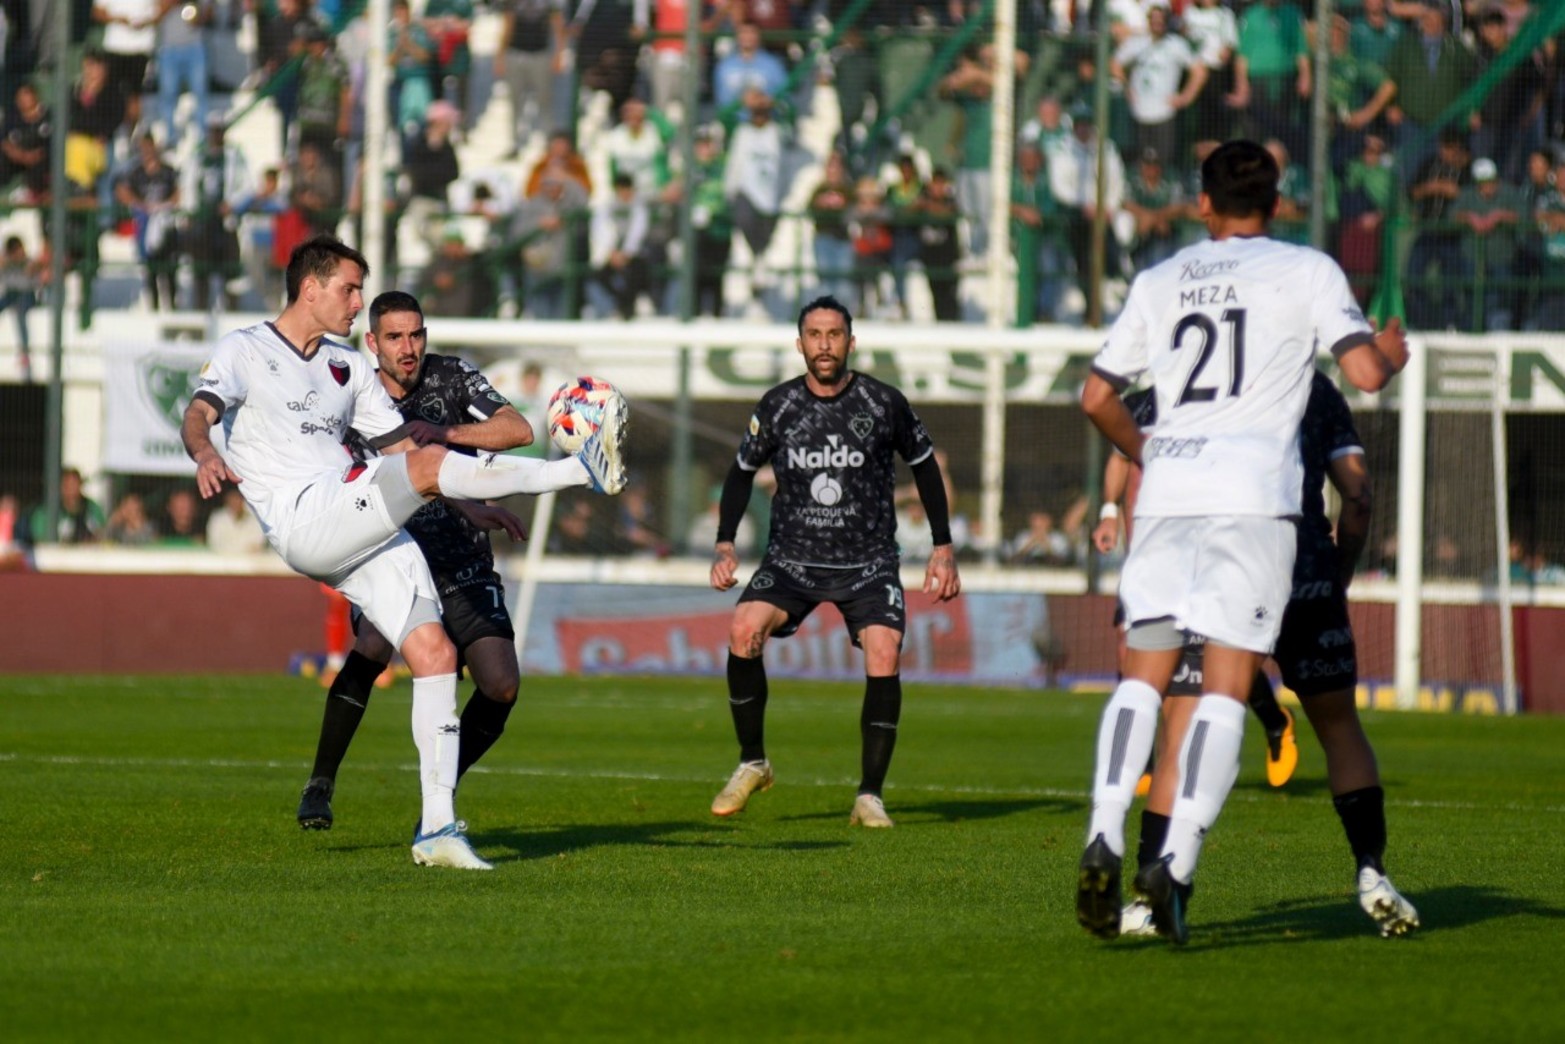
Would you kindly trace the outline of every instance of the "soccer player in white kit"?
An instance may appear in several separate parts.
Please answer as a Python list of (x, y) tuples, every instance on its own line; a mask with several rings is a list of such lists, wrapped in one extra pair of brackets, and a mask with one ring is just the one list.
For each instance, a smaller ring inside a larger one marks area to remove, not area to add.
[[(1318, 350), (1327, 347), (1350, 382), (1364, 391), (1378, 391), (1406, 364), (1408, 346), (1397, 322), (1378, 332), (1365, 320), (1337, 263), (1318, 251), (1269, 239), (1265, 232), (1277, 205), (1279, 172), (1268, 152), (1253, 141), (1231, 141), (1216, 149), (1203, 164), (1199, 212), (1212, 237), (1139, 275), (1083, 389), (1083, 408), (1096, 426), (1144, 472), (1135, 514), (1137, 538), (1122, 569), (1120, 596), (1129, 626), (1123, 676), (1101, 718), (1093, 780), (1093, 807), (1078, 876), (1077, 917), (1085, 929), (1107, 939), (1119, 935), (1125, 817), (1153, 742), (1161, 703), (1189, 631), (1206, 637), (1204, 685), (1180, 751), (1177, 794), (1161, 859), (1136, 875), (1159, 932), (1177, 943), (1186, 942), (1185, 908), (1200, 847), (1237, 777), (1247, 695), (1262, 659), (1273, 650), (1289, 596), (1303, 481), (1298, 435)], [(1117, 393), (1145, 374), (1151, 377), (1157, 399), (1157, 426), (1143, 435)]]
[[(466, 456), (436, 444), (417, 446), (377, 375), (374, 361), (327, 336), (346, 337), (364, 304), (362, 289), (368, 267), (363, 255), (330, 236), (317, 236), (295, 248), (286, 270), (287, 306), (276, 320), (232, 332), (220, 339), (183, 419), (182, 435), (203, 497), (218, 495), (225, 481), (236, 483), (277, 551), (296, 571), (339, 589), (402, 653), (413, 675), (412, 729), (420, 763), (423, 814), (411, 848), (416, 864), (492, 869), (472, 851), (453, 809), (461, 725), (456, 715), (456, 652), (441, 625), (438, 594), (423, 556), (401, 525), (428, 500), (440, 495), (477, 501), (582, 486), (614, 495), (626, 484), (621, 452), (627, 411), (619, 396), (605, 408), (605, 423), (576, 456), (549, 462), (506, 456)], [(351, 428), (385, 455), (361, 462), (354, 459), (343, 444)], [(221, 452), (210, 436), (220, 420), (225, 441)]]

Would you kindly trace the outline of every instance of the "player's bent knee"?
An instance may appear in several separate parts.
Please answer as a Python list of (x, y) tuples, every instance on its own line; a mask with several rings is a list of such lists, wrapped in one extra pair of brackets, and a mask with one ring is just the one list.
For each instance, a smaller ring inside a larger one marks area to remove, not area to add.
[(440, 494), (439, 475), (442, 463), (449, 451), (443, 446), (431, 444), (409, 451), (406, 455), (409, 478), (419, 494), (426, 498), (431, 498)]

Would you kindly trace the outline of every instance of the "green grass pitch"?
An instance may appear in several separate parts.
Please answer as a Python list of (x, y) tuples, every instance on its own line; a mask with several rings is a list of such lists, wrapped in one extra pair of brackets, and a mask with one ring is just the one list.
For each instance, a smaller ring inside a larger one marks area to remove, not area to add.
[(477, 849), (497, 864), (492, 874), (415, 868), (406, 843), (419, 807), (405, 684), (378, 693), (341, 776), (330, 833), (301, 833), (293, 813), (311, 761), (323, 694), (317, 683), (293, 678), (5, 678), (1, 683), (0, 1034), (6, 1041), (265, 1040), (846, 1040), (1561, 1041), (1565, 1032), (1556, 979), (1565, 933), (1560, 881), (1565, 868), (1564, 720), (1369, 714), (1388, 792), (1391, 877), (1419, 907), (1425, 928), (1410, 940), (1380, 940), (1355, 904), (1351, 862), (1325, 788), (1323, 756), (1307, 734), (1296, 779), (1281, 792), (1264, 785), (1260, 731), (1251, 723), (1241, 781), (1205, 848), (1185, 950), (1154, 940), (1095, 941), (1073, 923), (1074, 866), (1081, 848), (1099, 696), (909, 686), (887, 803), (898, 828), (870, 833), (846, 825), (858, 772), (858, 686), (773, 680), (767, 736), (778, 784), (732, 821), (715, 821), (706, 808), (736, 760), (721, 680), (529, 679), (507, 734), (458, 794)]

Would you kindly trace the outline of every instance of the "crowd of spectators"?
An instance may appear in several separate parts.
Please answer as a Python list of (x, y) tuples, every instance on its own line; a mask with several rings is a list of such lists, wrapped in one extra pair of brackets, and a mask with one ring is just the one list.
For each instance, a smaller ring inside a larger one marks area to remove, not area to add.
[(50, 528), (48, 507), (43, 503), (24, 505), (13, 493), (0, 494), (0, 555), (13, 552), (23, 554), (40, 545), (95, 545), (129, 547), (206, 548), (221, 554), (257, 554), (268, 549), (260, 525), (237, 489), (229, 488), (218, 502), (205, 506), (192, 486), (174, 483), (154, 494), (132, 489), (122, 493), (109, 511), (85, 492), (83, 476), (77, 467), (62, 468), (58, 485), (58, 507), (54, 528)]
[[(785, 317), (800, 297), (827, 287), (877, 318), (910, 317), (908, 266), (922, 270), (934, 319), (975, 318), (961, 291), (988, 245), (996, 55), (977, 0), (920, 3), (772, 0), (393, 0), (391, 25), (376, 31), (353, 0), (97, 0), (73, 28), (74, 76), (66, 164), (74, 214), (65, 246), (73, 263), (91, 258), (102, 233), (127, 231), (145, 268), (145, 301), (154, 308), (274, 303), (278, 264), (302, 237), (355, 220), (361, 207), (366, 67), (371, 33), (386, 32), (395, 159), (387, 217), (423, 249), (401, 281), (432, 296), (431, 315), (629, 316), (678, 310), (679, 207), (694, 210), (698, 311), (733, 315), (758, 299), (770, 315)], [(1284, 234), (1303, 238), (1312, 206), (1322, 206), (1331, 243), (1368, 299), (1382, 270), (1384, 237), (1399, 212), (1410, 221), (1402, 269), (1413, 326), (1506, 329), (1565, 325), (1565, 80), (1557, 36), (1539, 29), (1558, 12), (1535, 0), (1340, 0), (1325, 27), (1308, 0), (1106, 0), (1110, 62), (1096, 69), (1090, 0), (1020, 0), (1015, 69), (1020, 100), (1011, 212), (1026, 320), (1079, 321), (1091, 273), (1094, 218), (1108, 216), (1107, 279), (1120, 283), (1201, 233), (1192, 211), (1198, 162), (1215, 141), (1242, 134), (1267, 142), (1285, 167)], [(13, 205), (48, 203), (50, 116), (40, 93), (44, 28), (25, 0), (10, 0), (26, 17), (7, 36), (0, 179)], [(273, 163), (226, 142), (231, 89), (243, 84), (275, 108), (281, 133)], [(491, 103), (509, 108), (508, 134), (483, 178), (463, 169), (474, 129)], [(1310, 102), (1324, 92), (1331, 125), (1324, 198), (1311, 194)], [(695, 111), (684, 113), (685, 19), (698, 18), (706, 70)], [(831, 82), (836, 135), (824, 147), (799, 136)], [(698, 125), (697, 163), (683, 171), (675, 133), (686, 118)], [(1326, 30), (1333, 58), (1325, 83), (1316, 84), (1311, 42)], [(933, 40), (919, 69), (897, 66), (907, 40)], [(1108, 125), (1098, 127), (1092, 103), (1100, 76), (1111, 84)], [(577, 132), (593, 98), (605, 100), (609, 119)], [(223, 48), (242, 23), (254, 27), (252, 49)], [(476, 54), (475, 23), (484, 16), (498, 27)], [(933, 104), (947, 113), (939, 135), (923, 134)], [(913, 85), (929, 105), (914, 112), (903, 95)], [(1097, 139), (1108, 145), (1100, 198)]]

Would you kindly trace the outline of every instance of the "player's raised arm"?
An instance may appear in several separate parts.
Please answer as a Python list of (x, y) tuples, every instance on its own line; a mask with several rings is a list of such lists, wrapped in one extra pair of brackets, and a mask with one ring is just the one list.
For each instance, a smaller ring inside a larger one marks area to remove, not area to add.
[(408, 422), (404, 427), (405, 433), (420, 445), (436, 442), (452, 446), (464, 446), (486, 451), (499, 452), (529, 445), (534, 441), (534, 432), (529, 422), (512, 406), (504, 405), (486, 418), (473, 423), (444, 426), (418, 420)]
[(209, 402), (198, 397), (193, 399), (185, 411), (181, 428), (182, 440), (187, 453), (197, 465), (196, 477), (198, 488), (203, 498), (211, 498), (219, 493), (225, 480), (237, 484), (243, 480), (228, 467), (209, 437), (211, 428), (221, 418), (218, 410)]

